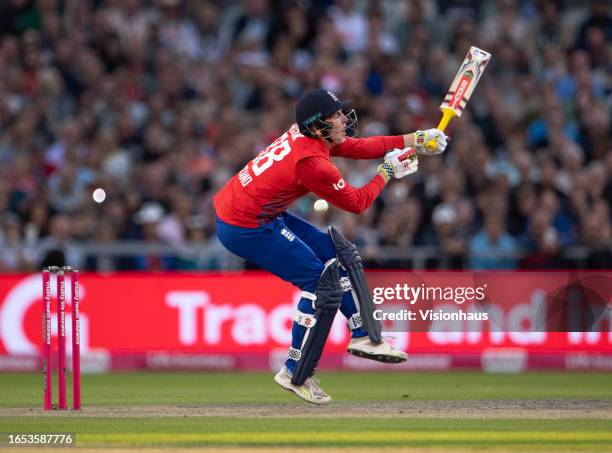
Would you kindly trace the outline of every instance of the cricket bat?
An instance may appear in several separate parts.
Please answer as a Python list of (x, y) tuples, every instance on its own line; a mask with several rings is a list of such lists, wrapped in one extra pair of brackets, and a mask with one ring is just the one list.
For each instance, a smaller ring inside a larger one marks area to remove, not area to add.
[[(451, 119), (455, 117), (460, 117), (491, 57), (491, 54), (474, 46), (471, 46), (440, 107), (440, 111), (444, 114), (437, 128), (444, 131)], [(426, 143), (427, 150), (434, 150), (436, 145), (435, 138)]]

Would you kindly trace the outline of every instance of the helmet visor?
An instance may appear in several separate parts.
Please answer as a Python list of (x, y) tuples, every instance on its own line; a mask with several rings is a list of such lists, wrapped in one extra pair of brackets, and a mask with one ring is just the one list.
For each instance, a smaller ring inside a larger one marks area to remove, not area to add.
[[(346, 117), (345, 134), (350, 137), (356, 137), (358, 132), (357, 126), (358, 118), (355, 109), (341, 109), (342, 113)], [(317, 120), (316, 126), (321, 135), (321, 138), (326, 139), (331, 139), (331, 132), (333, 127), (333, 123), (328, 121), (322, 120)]]

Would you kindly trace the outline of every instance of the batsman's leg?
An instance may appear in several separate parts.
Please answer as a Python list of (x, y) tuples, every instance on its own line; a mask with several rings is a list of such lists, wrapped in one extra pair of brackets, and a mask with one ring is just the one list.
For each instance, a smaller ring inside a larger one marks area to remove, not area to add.
[[(338, 256), (341, 265), (340, 272), (340, 282), (343, 293), (340, 310), (347, 319), (347, 323), (351, 333), (351, 339), (347, 349), (349, 353), (365, 358), (387, 363), (398, 363), (406, 360), (408, 356), (404, 352), (393, 348), (382, 338), (380, 324), (374, 325), (367, 329), (365, 323), (368, 316), (373, 320), (372, 316), (373, 306), (361, 264), (359, 254), (356, 247), (335, 230), (337, 243), (335, 244), (331, 235), (322, 231), (303, 219), (290, 213), (284, 213), (283, 218), (286, 225), (311, 248), (322, 262), (326, 262)], [(356, 280), (356, 284), (352, 283), (351, 279)], [(373, 335), (368, 335), (371, 329)]]
[(311, 300), (315, 310), (314, 316), (298, 311), (295, 322), (295, 331), (299, 335), (294, 335), (288, 363), (295, 366), (293, 370), (289, 372), (288, 365), (284, 366), (275, 377), (275, 381), (284, 388), (294, 393), (307, 401), (317, 404), (325, 404), (330, 402), (331, 398), (319, 387), (317, 382), (313, 377), (341, 300), (341, 290), (339, 285), (338, 268), (337, 260), (334, 258), (327, 263), (320, 277), (314, 294), (303, 294), (307, 299)]
[[(305, 220), (295, 215), (286, 212), (283, 215), (284, 222), (291, 230), (311, 248), (319, 259), (324, 263), (336, 257), (336, 251), (330, 236)], [(340, 268), (340, 282), (343, 293), (340, 310), (347, 319), (347, 324), (353, 338), (360, 338), (368, 335), (364, 329), (360, 319), (359, 307), (353, 295), (352, 288), (346, 270)]]
[(308, 246), (278, 218), (266, 225), (258, 228), (242, 228), (233, 226), (217, 220), (217, 237), (227, 249), (300, 288), (302, 292), (292, 329), (292, 341), (286, 363), (275, 377), (277, 383), (298, 396), (312, 403), (323, 404), (332, 400), (309, 375), (301, 385), (292, 384), (291, 381), (301, 355), (301, 351), (307, 332), (312, 325), (315, 318), (314, 296), (319, 279), (324, 269), (323, 263)]
[(318, 282), (314, 300), (315, 310), (315, 314), (314, 321), (308, 331), (307, 336), (301, 347), (301, 357), (297, 365), (292, 381), (293, 385), (302, 385), (306, 379), (312, 375), (316, 369), (331, 327), (340, 304), (342, 295), (339, 283), (338, 266), (337, 260), (335, 258), (326, 263), (325, 268)]

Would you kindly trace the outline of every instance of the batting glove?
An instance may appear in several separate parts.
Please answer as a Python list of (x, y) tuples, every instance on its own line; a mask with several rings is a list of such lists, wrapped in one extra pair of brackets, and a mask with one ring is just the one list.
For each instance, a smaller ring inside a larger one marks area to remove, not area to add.
[[(447, 144), (447, 137), (441, 130), (433, 128), (425, 131), (417, 130), (414, 137), (415, 147), (418, 153), (429, 156), (441, 154), (445, 151)], [(425, 145), (431, 140), (435, 140), (436, 144), (435, 148), (433, 150), (429, 150)]]
[(389, 179), (393, 178), (400, 179), (408, 175), (415, 173), (418, 169), (418, 161), (415, 149), (413, 148), (405, 148), (403, 149), (395, 149), (389, 152), (385, 155), (384, 162), (378, 167), (378, 171), (382, 171), (386, 173)]

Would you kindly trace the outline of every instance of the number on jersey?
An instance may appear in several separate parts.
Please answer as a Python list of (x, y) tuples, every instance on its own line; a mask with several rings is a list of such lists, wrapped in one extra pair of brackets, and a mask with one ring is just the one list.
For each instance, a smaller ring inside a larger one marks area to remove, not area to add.
[(280, 161), (290, 153), (291, 149), (288, 139), (288, 133), (285, 133), (271, 144), (256, 157), (252, 162), (252, 169), (255, 176), (259, 176), (271, 166), (275, 162)]

